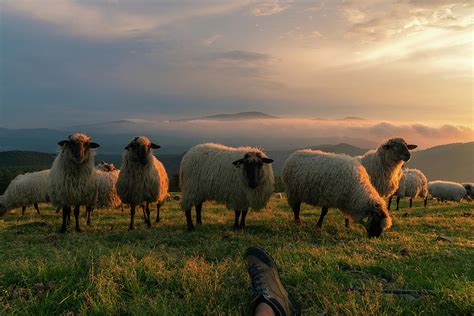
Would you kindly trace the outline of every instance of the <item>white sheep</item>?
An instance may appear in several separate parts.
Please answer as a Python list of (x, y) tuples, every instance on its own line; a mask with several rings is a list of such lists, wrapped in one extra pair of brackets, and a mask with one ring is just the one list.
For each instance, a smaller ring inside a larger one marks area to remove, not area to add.
[(443, 201), (447, 200), (459, 202), (464, 198), (470, 200), (466, 190), (461, 184), (454, 182), (447, 181), (443, 181), (437, 180), (439, 181), (433, 181), (428, 183), (428, 189), (429, 193), (432, 197), (437, 198)]
[[(419, 197), (424, 198), (424, 206), (426, 207), (427, 203), (428, 193), (428, 182), (426, 177), (420, 170), (416, 169), (404, 168), (402, 171), (402, 175), (399, 182), (399, 186), (397, 190), (394, 195), (397, 196), (396, 204), (397, 202), (396, 210), (399, 210), (399, 202), (401, 198), (408, 197), (410, 198), (410, 209), (412, 206), (412, 202), (413, 198)], [(393, 196), (391, 196), (388, 203), (388, 209), (390, 209), (391, 202)]]
[(63, 218), (61, 230), (62, 233), (66, 232), (72, 206), (74, 206), (75, 226), (76, 231), (80, 232), (79, 217), (79, 209), (80, 205), (85, 205), (88, 207), (95, 205), (97, 198), (97, 185), (94, 162), (95, 149), (99, 147), (99, 144), (92, 142), (91, 137), (82, 133), (76, 133), (69, 136), (67, 140), (63, 140), (58, 143), (60, 147), (60, 151), (53, 163), (48, 180), (48, 192), (54, 206), (63, 208)]
[(2, 196), (0, 196), (0, 216), (4, 214), (12, 209), (20, 207), (22, 208), (22, 215), (24, 215), (27, 206), (33, 205), (39, 215), (40, 213), (38, 205), (40, 203), (45, 203), (49, 202), (49, 198), (47, 190), (48, 186), (48, 178), (50, 171), (49, 169), (46, 170), (19, 175), (12, 180)]
[(161, 147), (153, 143), (146, 136), (140, 136), (134, 138), (125, 148), (123, 155), (122, 164), (119, 177), (116, 186), (118, 194), (123, 203), (131, 205), (131, 219), (129, 227), (130, 230), (134, 229), (134, 222), (135, 208), (145, 203), (145, 221), (149, 228), (151, 225), (149, 204), (157, 202), (157, 223), (159, 219), (160, 208), (167, 196), (168, 192), (168, 176), (162, 163), (153, 155), (152, 150)]
[(95, 205), (91, 206), (86, 209), (87, 220), (87, 224), (90, 225), (91, 223), (91, 214), (94, 208), (116, 208), (122, 204), (116, 190), (116, 183), (119, 176), (120, 170), (115, 167), (113, 163), (109, 163), (102, 161), (96, 166), (97, 188), (98, 193), (97, 196), (97, 201)]
[(382, 232), (391, 226), (391, 220), (387, 210), (385, 202), (375, 190), (365, 169), (357, 159), (344, 155), (307, 149), (294, 152), (284, 163), (283, 174), (283, 181), (288, 202), (294, 213), (296, 223), (300, 221), (299, 215), (302, 202), (315, 206), (322, 206), (322, 212), (317, 224), (318, 229), (322, 226), (323, 220), (330, 207), (338, 208), (347, 216), (351, 217), (357, 222), (365, 226), (369, 237), (380, 236)]
[[(271, 165), (272, 161), (260, 148), (250, 147), (230, 147), (219, 144), (208, 143), (194, 146), (183, 156), (180, 166), (180, 185), (182, 193), (181, 207), (185, 212), (189, 232), (194, 229), (191, 213), (193, 205), (196, 210), (196, 223), (201, 224), (201, 213), (203, 201), (214, 201), (225, 204), (227, 208), (235, 210), (234, 229), (245, 229), (245, 219), (249, 208), (256, 210), (264, 208), (272, 195), (274, 188), (274, 177)], [(242, 216), (239, 224), (240, 214)]]

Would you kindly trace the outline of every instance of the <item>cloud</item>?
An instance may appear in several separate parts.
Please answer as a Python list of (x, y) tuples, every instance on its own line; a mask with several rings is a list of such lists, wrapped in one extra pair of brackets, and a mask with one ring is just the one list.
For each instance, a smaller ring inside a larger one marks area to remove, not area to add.
[(275, 0), (271, 1), (265, 1), (257, 3), (252, 9), (251, 7), (251, 14), (255, 16), (269, 16), (281, 13), (289, 8), (292, 1), (282, 1)]
[(270, 60), (273, 58), (267, 54), (249, 51), (233, 50), (234, 51), (219, 52), (212, 55), (214, 59), (220, 60), (224, 60), (241, 62), (249, 62), (253, 63), (258, 62), (256, 63), (265, 62)]
[(222, 35), (220, 34), (215, 34), (213, 35), (208, 38), (207, 38), (203, 41), (205, 45), (209, 45), (207, 46), (214, 44), (218, 39), (222, 38)]

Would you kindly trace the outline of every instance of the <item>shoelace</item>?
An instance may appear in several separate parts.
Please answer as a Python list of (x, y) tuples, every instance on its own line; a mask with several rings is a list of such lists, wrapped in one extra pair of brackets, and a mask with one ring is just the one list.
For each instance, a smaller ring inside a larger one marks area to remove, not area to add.
[(263, 279), (263, 272), (261, 268), (256, 264), (251, 264), (249, 268), (249, 273), (251, 277), (252, 289), (253, 292), (255, 296), (263, 295), (268, 297), (269, 295), (268, 289), (265, 285), (265, 281)]

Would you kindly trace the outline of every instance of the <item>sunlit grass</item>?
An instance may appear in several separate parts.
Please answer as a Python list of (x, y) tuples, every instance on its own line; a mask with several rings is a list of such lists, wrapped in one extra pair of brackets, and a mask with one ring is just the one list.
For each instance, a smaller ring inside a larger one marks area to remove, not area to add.
[[(407, 209), (407, 201), (401, 202), (401, 211), (392, 211), (394, 227), (378, 239), (368, 240), (362, 227), (354, 226), (347, 230), (342, 216), (336, 209), (330, 211), (320, 232), (314, 228), (320, 211), (314, 207), (303, 206), (302, 226), (296, 226), (285, 200), (273, 199), (265, 211), (249, 213), (246, 232), (232, 232), (233, 212), (211, 203), (206, 204), (203, 213), (203, 224), (192, 233), (186, 231), (184, 216), (174, 200), (162, 209), (162, 222), (147, 230), (140, 213), (136, 231), (127, 231), (129, 215), (116, 210), (94, 212), (93, 227), (86, 227), (83, 218), (84, 233), (59, 234), (60, 218), (51, 207), (43, 205), (41, 216), (29, 210), (24, 218), (18, 213), (6, 215), (0, 223), (0, 314), (62, 314), (71, 312), (75, 314), (160, 314), (179, 315), (202, 314), (240, 315), (249, 313), (249, 282), (242, 254), (249, 245), (263, 246), (272, 254), (280, 267), (284, 283), (302, 305), (304, 315), (325, 314), (469, 314), (473, 312), (474, 279), (473, 204), (440, 204), (432, 201), (427, 209), (422, 207), (422, 201), (415, 201), (415, 208)], [(432, 290), (435, 294), (428, 296), (392, 295), (371, 291), (383, 288), (398, 289)], [(347, 291), (351, 287), (365, 288), (368, 292), (358, 293)]]

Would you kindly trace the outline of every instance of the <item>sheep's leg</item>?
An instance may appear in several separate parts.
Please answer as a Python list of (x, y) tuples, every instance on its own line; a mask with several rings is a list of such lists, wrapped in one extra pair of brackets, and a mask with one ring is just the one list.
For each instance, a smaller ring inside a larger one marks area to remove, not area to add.
[(388, 206), (388, 210), (390, 210), (390, 208), (393, 196), (390, 196), (388, 201), (387, 208)]
[(148, 222), (147, 216), (146, 213), (146, 208), (144, 204), (141, 205), (141, 206), (143, 213), (145, 224), (149, 223)]
[(239, 219), (241, 212), (240, 210), (235, 210), (235, 219), (233, 228), (234, 230), (238, 230), (240, 229), (239, 224)]
[(81, 227), (80, 229), (79, 217), (80, 207), (78, 204), (74, 209), (75, 225), (75, 231), (78, 232), (82, 232)]
[(323, 221), (325, 216), (327, 215), (328, 211), (328, 207), (322, 207), (321, 212), (321, 214), (316, 226), (319, 230), (322, 226)]
[(26, 206), (22, 206), (22, 216), (26, 215), (25, 214), (26, 208)]
[(149, 204), (147, 201), (146, 205), (145, 210), (146, 208), (146, 223), (149, 229), (151, 227), (150, 212)]
[(123, 214), (124, 210), (124, 205), (122, 202), (121, 207), (121, 211)]
[(398, 196), (397, 197), (396, 203), (397, 202), (396, 210), (399, 210), (399, 203), (401, 198), (402, 197)]
[(294, 222), (299, 225), (300, 223), (301, 225), (300, 212), (301, 206), (301, 202), (297, 202), (293, 204), (292, 207), (294, 215)]
[(69, 214), (70, 216), (71, 208), (68, 206), (64, 206), (62, 210), (63, 211), (62, 218), (63, 219), (62, 224), (60, 231), (60, 233), (65, 233), (67, 232), (68, 220)]
[(240, 229), (245, 229), (245, 224), (246, 216), (248, 212), (248, 208), (242, 210), (240, 225)]
[(67, 221), (67, 226), (70, 226), (71, 222), (71, 209), (69, 209), (69, 211), (67, 215), (68, 216)]
[(202, 207), (203, 203), (201, 203), (203, 202), (199, 203), (195, 205), (196, 213), (196, 224), (198, 225), (202, 225), (202, 221), (201, 216)]
[(91, 224), (91, 216), (93, 209), (92, 207), (88, 206), (87, 208), (86, 206), (87, 221), (87, 225), (90, 226)]
[(192, 219), (191, 208), (185, 210), (185, 214), (187, 223), (187, 230), (189, 231), (193, 231), (194, 229), (194, 227)]
[(156, 221), (157, 223), (160, 222), (160, 213), (161, 203), (157, 203), (157, 212)]
[(427, 207), (428, 198), (426, 197), (424, 200), (424, 207)]
[(350, 228), (350, 219), (346, 217), (345, 220), (345, 226), (346, 228)]
[(61, 209), (59, 206), (56, 210), (56, 213), (59, 213)]
[(134, 225), (135, 206), (135, 205), (131, 204), (133, 205), (130, 205), (130, 213), (131, 217), (130, 221), (129, 230), (133, 230), (135, 228)]
[(410, 198), (410, 202), (409, 207), (412, 208), (412, 198)]
[(40, 212), (39, 207), (37, 203), (34, 203), (34, 207), (38, 214), (40, 214)]

